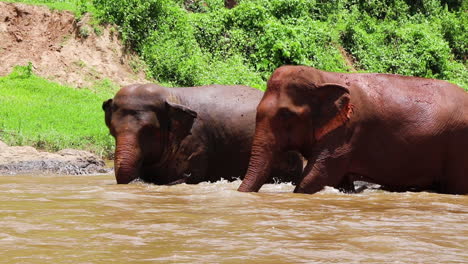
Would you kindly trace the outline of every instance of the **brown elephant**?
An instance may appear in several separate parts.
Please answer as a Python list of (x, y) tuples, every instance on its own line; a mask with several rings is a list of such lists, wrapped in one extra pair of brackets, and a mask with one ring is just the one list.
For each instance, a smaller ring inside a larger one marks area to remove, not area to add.
[(468, 193), (468, 93), (459, 87), (444, 81), (387, 74), (340, 73), (326, 72), (305, 66), (283, 66), (274, 71), (267, 84), (267, 89), (257, 108), (256, 127), (249, 166), (239, 191), (258, 191), (270, 174), (272, 162), (284, 151), (297, 150), (308, 160), (300, 181), (294, 191), (300, 193), (315, 193), (328, 185), (353, 192), (352, 181), (358, 179), (382, 185), (385, 189), (397, 191), (414, 191), (429, 190), (442, 193), (463, 194)]
[[(255, 125), (255, 109), (263, 93), (256, 89), (244, 86), (227, 86), (217, 85), (181, 88), (168, 88), (152, 84), (136, 84), (124, 87), (118, 91), (114, 98), (102, 103), (105, 114), (105, 122), (116, 141), (116, 147), (114, 165), (117, 183), (126, 184), (137, 178), (156, 184), (197, 183), (204, 181), (215, 181), (223, 178), (229, 180), (241, 177), (245, 174), (248, 164)], [(299, 153), (287, 153), (273, 170), (279, 181), (294, 181), (302, 174), (302, 162)]]

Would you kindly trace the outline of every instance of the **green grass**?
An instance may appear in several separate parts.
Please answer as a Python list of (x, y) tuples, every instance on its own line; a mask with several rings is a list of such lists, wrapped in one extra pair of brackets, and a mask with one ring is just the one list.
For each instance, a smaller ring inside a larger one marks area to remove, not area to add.
[(31, 66), (17, 66), (12, 74), (0, 78), (0, 139), (11, 145), (31, 145), (44, 150), (55, 151), (66, 148), (84, 149), (89, 150), (101, 156), (109, 157), (113, 151), (113, 141), (104, 122), (104, 114), (101, 107), (104, 100), (110, 98), (113, 93), (106, 82), (102, 87), (95, 87), (95, 92), (88, 89), (77, 89), (60, 85), (36, 76), (31, 72)]
[(39, 5), (43, 5), (55, 10), (65, 10), (70, 11), (76, 14), (80, 13), (82, 9), (82, 3), (85, 1), (79, 0), (2, 0), (2, 2), (9, 2)]

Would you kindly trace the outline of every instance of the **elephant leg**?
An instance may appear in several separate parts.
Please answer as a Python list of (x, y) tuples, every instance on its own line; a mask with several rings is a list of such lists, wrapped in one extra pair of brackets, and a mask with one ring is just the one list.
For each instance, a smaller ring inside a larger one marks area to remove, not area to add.
[(340, 185), (345, 186), (349, 189), (349, 179), (342, 180), (347, 177), (345, 177), (348, 160), (347, 156), (341, 156), (337, 157), (318, 158), (314, 160), (309, 160), (308, 164), (304, 170), (303, 177), (302, 181), (296, 187), (294, 191), (296, 193), (308, 193), (310, 194), (315, 193), (321, 190), (326, 186), (339, 187)]
[(301, 155), (298, 152), (290, 151), (282, 154), (278, 159), (273, 166), (272, 170), (271, 175), (273, 182), (290, 182), (295, 185), (299, 184), (302, 175), (303, 167), (303, 160)]
[(443, 187), (441, 191), (442, 193), (455, 194), (468, 194), (468, 181), (466, 171), (468, 171), (468, 167), (467, 169), (466, 167), (465, 172), (461, 172), (454, 174), (450, 175), (449, 179), (448, 180), (444, 185), (443, 183)]
[(464, 155), (455, 155), (448, 161), (448, 165), (444, 177), (445, 180), (441, 181), (438, 192), (446, 193), (451, 194), (468, 194), (468, 158)]
[(187, 178), (183, 178), (169, 183), (167, 184), (165, 185), (175, 185), (185, 183), (187, 182)]
[(209, 180), (209, 182), (214, 175), (208, 175), (208, 158), (207, 154), (203, 151), (200, 151), (190, 157), (189, 158), (190, 165), (189, 166), (189, 171), (185, 171), (186, 181), (184, 181), (188, 184), (197, 184), (201, 182)]
[(344, 176), (342, 180), (336, 187), (338, 189), (342, 192), (347, 193), (355, 193), (359, 192), (355, 189), (354, 182), (354, 180), (351, 174), (348, 174)]

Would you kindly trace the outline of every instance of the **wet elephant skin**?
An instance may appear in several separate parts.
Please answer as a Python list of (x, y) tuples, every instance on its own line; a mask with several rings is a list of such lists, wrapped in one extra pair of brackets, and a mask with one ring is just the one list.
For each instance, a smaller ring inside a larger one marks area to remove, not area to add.
[(282, 66), (274, 72), (268, 82), (266, 91), (257, 109), (256, 128), (248, 171), (240, 187), (239, 191), (258, 191), (271, 171), (271, 165), (279, 154), (287, 150), (298, 150), (308, 161), (295, 192), (314, 193), (326, 186), (338, 187), (343, 190), (353, 191), (352, 181), (358, 179), (379, 184), (391, 191), (415, 191), (428, 190), (442, 193), (459, 194), (468, 194), (468, 93), (454, 84), (438, 80), (387, 74), (335, 73), (322, 71), (306, 66)]
[[(114, 166), (117, 183), (128, 183), (137, 178), (147, 182), (159, 184), (196, 183), (204, 181), (216, 181), (222, 178), (232, 180), (243, 176), (247, 170), (255, 124), (256, 107), (262, 96), (262, 92), (251, 87), (214, 85), (210, 86), (178, 88), (168, 88), (152, 84), (136, 84), (121, 88), (114, 97), (103, 103), (105, 114), (105, 122), (116, 142)], [(288, 153), (276, 165), (272, 177), (276, 177), (280, 181), (294, 181), (301, 175), (302, 164), (299, 153)]]

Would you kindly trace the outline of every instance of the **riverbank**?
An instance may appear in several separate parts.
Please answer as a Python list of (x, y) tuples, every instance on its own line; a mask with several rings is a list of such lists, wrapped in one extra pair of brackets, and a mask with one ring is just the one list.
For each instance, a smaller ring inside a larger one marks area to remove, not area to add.
[(56, 152), (63, 149), (78, 149), (90, 151), (100, 157), (112, 158), (114, 143), (104, 123), (104, 114), (101, 107), (102, 102), (112, 97), (120, 86), (133, 83), (146, 83), (143, 64), (139, 62), (139, 58), (124, 46), (116, 29), (110, 25), (97, 25), (87, 13), (77, 17), (73, 12), (54, 10), (47, 7), (25, 4), (0, 2), (0, 59), (1, 63), (0, 68), (0, 140), (12, 146), (31, 146), (45, 151)]
[(41, 151), (29, 146), (9, 146), (0, 140), (0, 175), (30, 174), (33, 173), (49, 173), (71, 175), (83, 175), (90, 174), (111, 173), (112, 169), (106, 166), (105, 161), (94, 154), (87, 151), (70, 149), (66, 149), (53, 153)]
[(97, 86), (110, 85), (118, 86), (139, 82), (145, 82), (144, 68), (137, 56), (124, 46), (115, 27), (108, 25), (99, 25), (93, 21), (89, 14), (85, 14), (79, 18), (69, 11), (50, 10), (48, 7), (17, 3), (8, 3), (0, 2), (0, 62), (0, 76), (4, 76), (12, 72), (13, 68), (18, 65), (26, 65), (31, 64), (33, 72), (38, 76), (64, 85), (79, 88), (88, 88), (92, 90)]

